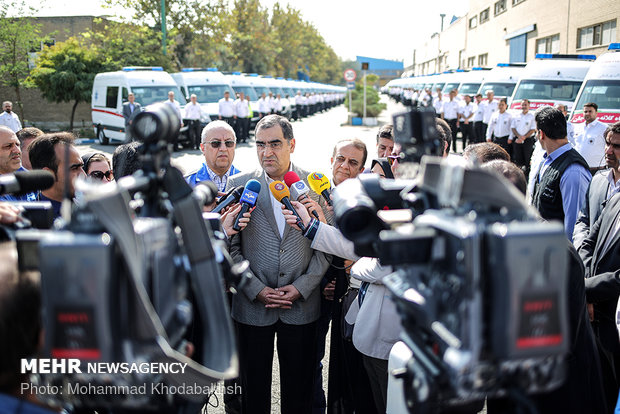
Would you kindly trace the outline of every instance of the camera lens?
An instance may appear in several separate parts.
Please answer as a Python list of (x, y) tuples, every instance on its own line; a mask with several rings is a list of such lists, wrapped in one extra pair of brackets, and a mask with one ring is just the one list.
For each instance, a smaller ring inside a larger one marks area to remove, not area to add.
[(154, 143), (163, 140), (167, 142), (173, 142), (179, 133), (180, 127), (180, 121), (177, 115), (171, 107), (164, 104), (160, 104), (155, 106), (147, 111), (141, 112), (136, 116), (132, 124), (132, 135), (139, 141), (146, 143)]

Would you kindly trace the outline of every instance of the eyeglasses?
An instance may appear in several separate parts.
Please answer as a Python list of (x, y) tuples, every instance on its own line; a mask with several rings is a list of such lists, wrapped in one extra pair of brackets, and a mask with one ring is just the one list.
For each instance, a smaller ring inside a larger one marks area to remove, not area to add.
[(104, 177), (109, 180), (113, 179), (113, 174), (112, 170), (109, 170), (105, 172), (105, 173), (101, 171), (94, 171), (89, 174), (89, 177), (91, 177), (98, 180), (103, 180)]
[(215, 149), (220, 147), (222, 143), (227, 147), (225, 148), (232, 148), (236, 145), (235, 141), (229, 140), (225, 140), (227, 141), (211, 141), (207, 143), (211, 146), (211, 147)]
[(400, 160), (401, 156), (399, 155), (389, 155), (388, 157), (387, 155), (387, 160), (390, 166), (391, 166), (395, 163), (396, 163)]
[(278, 150), (282, 148), (283, 146), (283, 142), (278, 140), (274, 141), (272, 141), (267, 143), (260, 141), (256, 141), (256, 146), (259, 150), (263, 150), (267, 147), (268, 147), (273, 150)]

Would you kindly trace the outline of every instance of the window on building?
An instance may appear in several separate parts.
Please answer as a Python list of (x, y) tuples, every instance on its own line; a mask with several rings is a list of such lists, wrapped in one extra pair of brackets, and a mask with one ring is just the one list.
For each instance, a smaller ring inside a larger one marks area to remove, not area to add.
[(607, 22), (602, 23), (592, 26), (578, 29), (577, 44), (577, 49), (609, 44), (616, 39), (616, 20), (612, 20)]
[(514, 6), (525, 1), (526, 0), (512, 0), (512, 5)]
[(480, 13), (480, 19), (479, 17), (480, 24), (484, 23), (489, 20), (489, 8), (487, 8)]
[(494, 15), (496, 16), (506, 11), (506, 0), (500, 0), (494, 3)]
[(469, 28), (472, 29), (476, 27), (477, 27), (477, 16), (475, 16), (469, 19)]
[(475, 56), (473, 57), (469, 57), (467, 60), (467, 67), (470, 68), (475, 66)]
[(555, 35), (539, 39), (537, 39), (536, 44), (536, 53), (560, 53), (560, 41), (559, 34)]
[(479, 55), (478, 58), (478, 66), (483, 67), (487, 66), (488, 59), (488, 55), (486, 52), (485, 54)]

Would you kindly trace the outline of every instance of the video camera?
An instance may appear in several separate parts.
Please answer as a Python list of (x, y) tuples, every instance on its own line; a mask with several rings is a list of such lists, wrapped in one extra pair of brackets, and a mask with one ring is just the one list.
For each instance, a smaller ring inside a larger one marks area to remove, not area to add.
[(411, 112), (394, 115), (395, 141), (403, 146), (406, 161), (415, 163), (415, 168), (405, 165), (404, 171), (416, 171), (413, 179), (387, 180), (371, 175), (342, 183), (334, 192), (334, 206), (336, 221), (344, 236), (353, 241), (358, 255), (377, 257), (382, 265), (391, 265), (395, 272), (383, 279), (400, 314), (403, 328), (402, 340), (413, 354), (407, 365), (396, 374), (402, 381), (408, 410), (417, 413), (435, 413), (489, 398), (548, 392), (560, 386), (565, 378), (565, 357), (569, 348), (567, 296), (568, 250), (562, 224), (540, 223), (514, 186), (502, 177), (472, 166), (449, 163), (434, 155), (441, 150), (432, 110), (415, 109)]
[[(225, 294), (226, 284), (237, 288), (252, 276), (247, 263), (233, 264), (215, 228), (220, 224), (216, 216), (202, 213), (202, 205), (213, 202), (217, 193), (215, 186), (192, 190), (179, 170), (170, 165), (171, 143), (175, 142), (180, 123), (175, 113), (165, 104), (141, 113), (134, 118), (132, 135), (142, 142), (140, 150), (143, 168), (133, 175), (105, 185), (95, 185), (86, 181), (76, 182), (76, 192), (81, 193), (81, 200), (62, 229), (53, 231), (17, 230), (16, 235), (21, 270), (40, 270), (45, 341), (42, 358), (77, 362), (77, 369), (47, 372), (40, 376), (40, 384), (59, 387), (63, 392), (47, 396), (49, 401), (76, 408), (107, 408), (124, 410), (174, 412), (181, 399), (204, 405), (215, 381), (237, 377), (238, 362), (232, 325)], [(174, 392), (159, 392), (158, 384), (174, 387)], [(188, 340), (196, 347), (193, 355), (186, 355)]]

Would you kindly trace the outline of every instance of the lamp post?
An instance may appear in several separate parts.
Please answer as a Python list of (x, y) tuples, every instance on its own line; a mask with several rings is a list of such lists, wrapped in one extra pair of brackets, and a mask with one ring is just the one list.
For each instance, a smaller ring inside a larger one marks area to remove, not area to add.
[(161, 19), (162, 41), (162, 50), (164, 57), (167, 53), (166, 48), (166, 19), (165, 4), (165, 0), (161, 0)]

